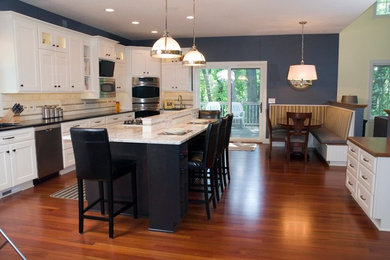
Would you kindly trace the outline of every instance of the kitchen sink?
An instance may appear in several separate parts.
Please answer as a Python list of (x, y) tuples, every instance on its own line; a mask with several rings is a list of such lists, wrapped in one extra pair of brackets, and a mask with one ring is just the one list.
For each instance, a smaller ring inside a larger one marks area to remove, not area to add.
[(19, 124), (9, 123), (0, 123), (0, 128), (11, 127), (16, 126)]

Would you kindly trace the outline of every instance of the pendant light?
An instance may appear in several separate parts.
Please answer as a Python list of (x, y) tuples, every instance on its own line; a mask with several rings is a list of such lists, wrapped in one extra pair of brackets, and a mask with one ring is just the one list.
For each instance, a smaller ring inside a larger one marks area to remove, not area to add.
[(301, 62), (299, 65), (292, 65), (290, 66), (287, 79), (288, 79), (292, 87), (298, 89), (304, 89), (312, 85), (312, 80), (317, 80), (317, 75), (315, 65), (305, 65), (304, 62), (304, 35), (303, 31), (304, 29), (304, 25), (308, 22), (304, 21), (302, 21), (298, 23), (302, 25), (302, 32), (301, 43), (302, 47)]
[(183, 66), (188, 66), (197, 67), (204, 66), (206, 65), (206, 61), (202, 53), (197, 50), (195, 43), (195, 18), (196, 20), (195, 11), (195, 0), (193, 0), (193, 45), (192, 47), (185, 55), (182, 62)]
[(151, 56), (155, 58), (166, 58), (168, 59), (177, 58), (181, 57), (182, 53), (180, 46), (171, 36), (170, 38), (167, 28), (167, 18), (168, 4), (168, 0), (166, 0), (165, 11), (165, 29), (162, 37), (155, 42), (151, 50)]

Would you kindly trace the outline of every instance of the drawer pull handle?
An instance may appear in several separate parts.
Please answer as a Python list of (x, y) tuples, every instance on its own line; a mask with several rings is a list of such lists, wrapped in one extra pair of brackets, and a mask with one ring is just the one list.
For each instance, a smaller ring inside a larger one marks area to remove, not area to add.
[(353, 164), (349, 164), (350, 167), (353, 168), (354, 168), (354, 165)]
[(369, 179), (365, 176), (363, 175), (362, 175), (362, 178), (365, 180)]
[(348, 184), (351, 186), (353, 186), (353, 183), (349, 181), (348, 180)]
[(96, 121), (93, 123), (101, 123), (101, 121)]
[(13, 136), (9, 137), (6, 137), (2, 139), (4, 140), (8, 140), (16, 138)]
[(362, 196), (364, 195), (360, 195), (360, 198), (364, 201), (367, 199)]
[(369, 162), (369, 160), (365, 158), (362, 159), (364, 160), (362, 161)]
[(351, 152), (355, 153), (356, 151), (355, 150), (351, 148)]
[(81, 125), (77, 124), (79, 125), (75, 125), (72, 127), (79, 127)]

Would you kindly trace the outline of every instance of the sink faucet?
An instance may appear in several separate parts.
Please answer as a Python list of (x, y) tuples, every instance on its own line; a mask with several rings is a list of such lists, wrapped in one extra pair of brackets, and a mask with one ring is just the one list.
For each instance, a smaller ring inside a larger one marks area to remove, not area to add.
[(179, 104), (179, 108), (182, 109), (183, 107), (182, 100), (182, 96), (180, 95), (178, 95), (178, 100), (180, 103)]

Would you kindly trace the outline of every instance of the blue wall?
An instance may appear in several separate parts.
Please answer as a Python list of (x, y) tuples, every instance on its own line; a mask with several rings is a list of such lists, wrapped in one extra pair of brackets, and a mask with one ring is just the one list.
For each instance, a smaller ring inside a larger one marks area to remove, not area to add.
[[(286, 79), (288, 71), (290, 65), (299, 63), (301, 56), (301, 35), (255, 36), (231, 37), (197, 38), (196, 41), (197, 48), (204, 54), (207, 62), (226, 61), (268, 61), (268, 83), (267, 96), (275, 98), (277, 103), (282, 104), (326, 104), (330, 101), (336, 101), (337, 95), (338, 59), (338, 48), (339, 38), (338, 34), (318, 34), (314, 35), (305, 35), (305, 51), (304, 56), (306, 64), (312, 64), (316, 65), (318, 78), (309, 89), (301, 91), (293, 89), (289, 86)], [(192, 45), (192, 39), (176, 39), (182, 47), (189, 47)], [(155, 41), (133, 41), (134, 45), (152, 46)]]
[[(268, 97), (276, 98), (276, 102), (280, 104), (325, 104), (329, 101), (336, 101), (337, 95), (338, 52), (339, 38), (338, 34), (305, 35), (305, 64), (316, 64), (318, 79), (309, 89), (301, 91), (290, 88), (286, 79), (290, 64), (299, 64), (301, 53), (301, 35), (295, 35), (257, 36), (225, 37), (197, 38), (197, 48), (205, 55), (207, 62), (218, 61), (268, 61), (268, 86), (267, 93)], [(0, 0), (0, 10), (10, 10), (51, 23), (91, 35), (99, 35), (116, 40), (125, 45), (153, 46), (154, 40), (138, 41), (132, 41), (87, 25), (78, 22), (35, 7), (16, 0)], [(189, 38), (185, 39), (177, 39), (181, 46), (190, 47), (192, 44), (192, 39)]]
[(131, 45), (131, 41), (122, 37), (113, 34), (90, 26), (62, 16), (49, 12), (31, 5), (25, 3), (18, 0), (0, 0), (0, 11), (12, 11), (44, 21), (50, 23), (60, 26), (87, 34), (92, 35), (98, 35), (118, 41), (124, 45)]

